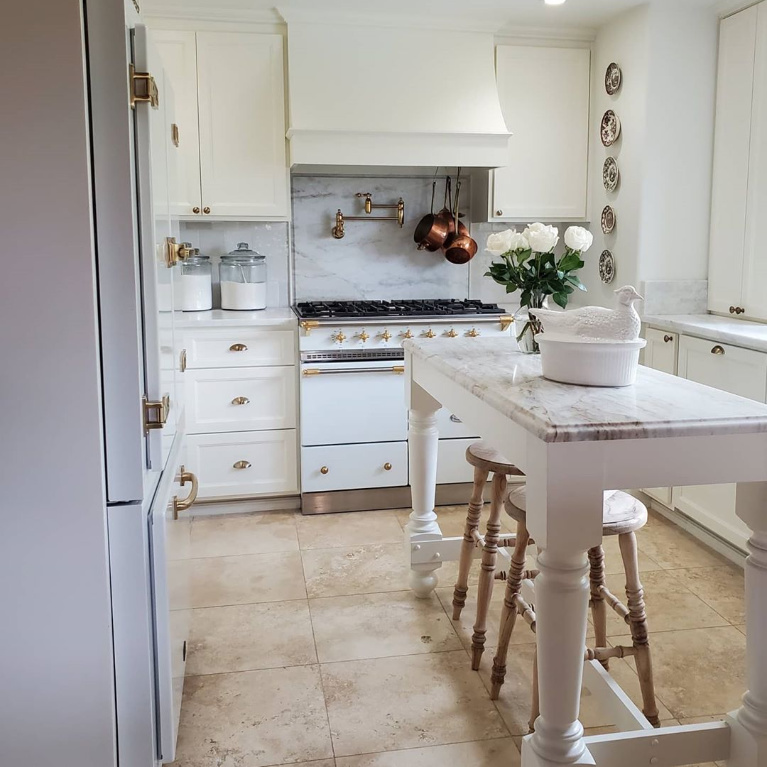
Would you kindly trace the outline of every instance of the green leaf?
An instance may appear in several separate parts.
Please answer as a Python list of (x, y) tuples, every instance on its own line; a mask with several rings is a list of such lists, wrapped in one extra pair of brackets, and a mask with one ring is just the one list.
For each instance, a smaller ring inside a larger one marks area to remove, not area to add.
[(568, 301), (568, 296), (564, 293), (554, 293), (553, 298), (554, 302), (562, 308), (565, 309), (567, 305)]
[(559, 269), (563, 271), (569, 271), (581, 268), (586, 264), (580, 258), (576, 252), (569, 252), (563, 256), (558, 265)]

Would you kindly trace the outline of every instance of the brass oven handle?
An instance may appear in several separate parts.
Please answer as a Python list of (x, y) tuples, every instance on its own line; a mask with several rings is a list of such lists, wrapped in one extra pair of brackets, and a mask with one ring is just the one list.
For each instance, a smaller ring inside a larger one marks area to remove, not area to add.
[(404, 374), (405, 369), (404, 365), (396, 365), (388, 368), (371, 367), (369, 368), (345, 368), (335, 369), (331, 368), (327, 369), (306, 368), (302, 370), (302, 377), (309, 377), (323, 375), (375, 373), (387, 373)]
[(720, 345), (716, 345), (711, 349), (711, 353), (716, 355), (720, 355), (720, 356), (725, 354), (725, 349)]
[(234, 398), (231, 402), (232, 405), (244, 405), (249, 404), (250, 400), (246, 397), (242, 396), (239, 396)]
[(233, 468), (240, 470), (251, 468), (251, 463), (245, 460), (241, 460), (233, 463)]
[(235, 343), (229, 347), (229, 350), (233, 352), (238, 352), (247, 351), (248, 347), (244, 344), (240, 343)]
[(187, 482), (191, 482), (192, 487), (188, 497), (180, 501), (176, 495), (173, 499), (173, 520), (178, 519), (179, 513), (187, 510), (196, 502), (199, 487), (198, 480), (195, 474), (186, 470), (183, 464), (180, 468), (178, 480), (179, 484), (183, 487)]
[(665, 343), (668, 343), (673, 341), (673, 336), (666, 334), (663, 339)]

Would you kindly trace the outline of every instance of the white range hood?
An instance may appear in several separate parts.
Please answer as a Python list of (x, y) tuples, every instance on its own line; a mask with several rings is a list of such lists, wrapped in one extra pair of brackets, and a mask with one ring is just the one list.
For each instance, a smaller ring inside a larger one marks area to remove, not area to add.
[(499, 102), (495, 78), (493, 34), (489, 33), (435, 28), (368, 25), (311, 20), (300, 14), (282, 10), (288, 24), (289, 88), (290, 113), (288, 135), (292, 167), (385, 166), (423, 167), (460, 166), (467, 168), (495, 167), (507, 164), (509, 136)]

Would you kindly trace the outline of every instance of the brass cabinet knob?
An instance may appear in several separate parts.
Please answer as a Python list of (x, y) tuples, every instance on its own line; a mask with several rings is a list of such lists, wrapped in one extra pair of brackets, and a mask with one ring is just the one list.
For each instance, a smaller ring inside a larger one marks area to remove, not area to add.
[(383, 467), (385, 469), (383, 470), (390, 471), (392, 468), (392, 464), (388, 462), (386, 462)]
[(668, 334), (666, 334), (663, 339), (665, 343), (668, 343), (673, 341), (673, 336)]
[(729, 307), (729, 311), (731, 314), (735, 314), (736, 310), (736, 307), (732, 305)]
[(244, 344), (240, 343), (235, 343), (229, 347), (229, 350), (233, 352), (240, 352), (247, 351), (248, 347)]
[(413, 338), (413, 334), (409, 328), (405, 331), (405, 332), (401, 334), (405, 339), (411, 339)]
[(363, 343), (367, 341), (370, 337), (366, 332), (364, 329), (362, 332), (358, 334), (359, 340), (363, 342)]
[(387, 329), (381, 334), (381, 338), (386, 342), (388, 342), (392, 337), (391, 333)]
[(240, 470), (247, 469), (251, 467), (251, 463), (245, 460), (239, 460), (233, 464), (233, 468)]
[(736, 314), (743, 314), (745, 311), (746, 310), (742, 307), (736, 307)]
[(329, 472), (329, 468), (326, 466), (322, 466), (320, 470), (320, 473), (324, 475), (327, 475)]
[(500, 209), (499, 209), (495, 211), (496, 216), (501, 216), (503, 215), (503, 211)]
[(475, 338), (479, 336), (480, 332), (475, 328), (473, 328), (468, 331), (466, 335), (469, 337)]
[(716, 345), (711, 349), (711, 353), (717, 355), (724, 355), (725, 353), (725, 349), (720, 345)]
[(332, 336), (332, 340), (340, 344), (344, 342), (346, 338), (345, 334), (341, 331), (338, 332)]
[(250, 401), (247, 397), (239, 396), (234, 398), (231, 402), (232, 405), (246, 405), (250, 403)]
[(429, 338), (434, 338), (436, 335), (430, 327), (426, 332), (422, 334), (424, 337)]
[(458, 334), (455, 330), (455, 329), (452, 328), (446, 332), (445, 335), (450, 338), (454, 338), (458, 336)]
[(199, 214), (200, 212), (200, 208), (196, 206), (192, 208), (192, 212), (195, 214)]
[(210, 214), (211, 210), (210, 207), (207, 206), (203, 208), (203, 213), (206, 214)]
[(197, 476), (191, 472), (187, 471), (183, 465), (180, 466), (179, 475), (177, 480), (182, 488), (188, 482), (192, 484), (191, 491), (185, 500), (179, 500), (177, 496), (174, 496), (172, 504), (173, 512), (173, 520), (178, 519), (179, 512), (188, 510), (195, 502), (197, 498), (199, 486)]

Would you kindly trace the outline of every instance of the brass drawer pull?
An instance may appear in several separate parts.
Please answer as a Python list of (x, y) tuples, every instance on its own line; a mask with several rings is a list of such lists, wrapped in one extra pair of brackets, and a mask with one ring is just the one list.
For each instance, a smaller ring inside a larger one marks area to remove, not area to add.
[(245, 405), (249, 404), (250, 400), (247, 397), (241, 396), (234, 398), (231, 402), (232, 405)]
[(717, 355), (724, 355), (725, 353), (725, 349), (720, 345), (716, 345), (711, 349), (711, 353)]
[(674, 340), (672, 335), (666, 334), (663, 339), (665, 343), (668, 343), (673, 341)]
[(729, 313), (739, 315), (745, 312), (745, 309), (741, 307), (737, 306), (730, 306), (729, 309)]
[(183, 487), (188, 481), (192, 484), (191, 491), (185, 500), (179, 500), (176, 495), (173, 499), (173, 520), (178, 519), (179, 512), (186, 511), (195, 503), (198, 493), (198, 479), (194, 473), (186, 471), (182, 464), (177, 482)]
[(323, 466), (322, 468), (321, 466), (320, 473), (324, 475), (325, 475), (329, 473), (329, 469), (327, 466)]
[(233, 463), (233, 468), (240, 470), (247, 469), (251, 467), (251, 463), (245, 460), (241, 460)]
[(460, 424), (462, 422), (460, 418), (453, 414), (451, 414), (449, 418), (451, 422)]
[(240, 343), (235, 343), (229, 347), (229, 350), (233, 352), (238, 352), (247, 351), (248, 347), (244, 344)]
[(389, 471), (392, 469), (392, 465), (390, 462), (386, 462), (383, 467), (385, 469), (383, 470)]

